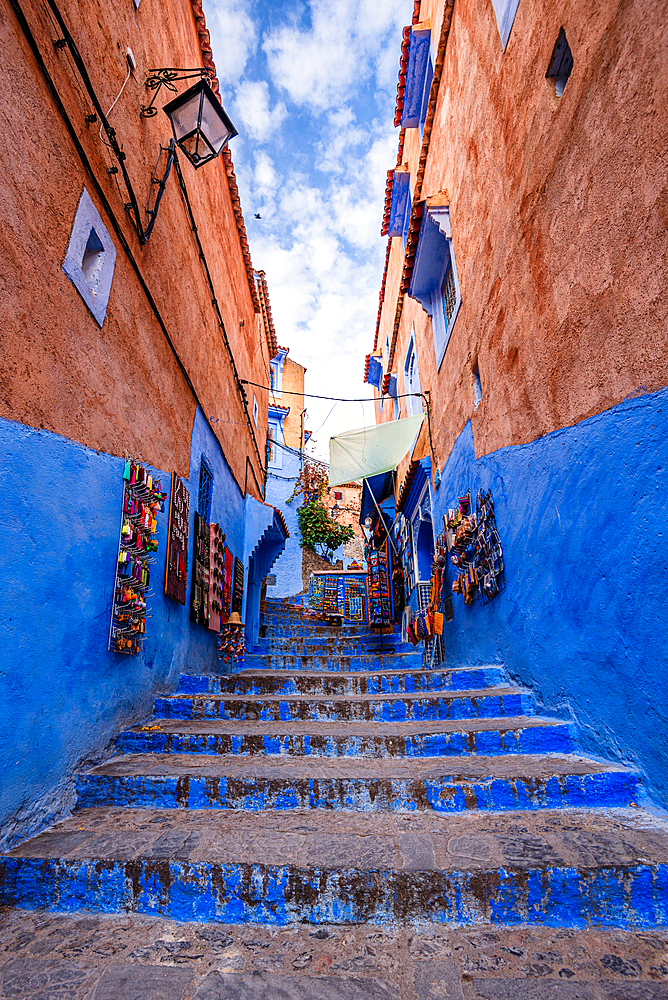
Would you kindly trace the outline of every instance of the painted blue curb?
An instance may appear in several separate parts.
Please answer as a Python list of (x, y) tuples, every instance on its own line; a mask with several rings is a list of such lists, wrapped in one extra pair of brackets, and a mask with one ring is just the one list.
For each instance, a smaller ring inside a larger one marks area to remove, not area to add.
[(394, 674), (375, 673), (368, 677), (312, 677), (305, 673), (302, 677), (281, 676), (261, 677), (256, 675), (239, 673), (228, 675), (203, 675), (181, 674), (178, 694), (244, 694), (256, 696), (264, 694), (366, 694), (393, 694), (473, 689), (492, 687), (508, 683), (505, 673), (501, 668), (489, 667), (464, 670), (453, 670), (417, 671)]
[(310, 809), (405, 813), (433, 810), (442, 813), (458, 813), (472, 810), (507, 811), (594, 807), (626, 807), (637, 803), (639, 785), (637, 775), (627, 772), (601, 772), (597, 774), (552, 776), (541, 780), (528, 778), (472, 780), (468, 782), (445, 776), (437, 780), (369, 779), (300, 779), (137, 775), (133, 776), (81, 775), (77, 778), (78, 809), (97, 807), (223, 809), (248, 811)]
[(252, 923), (281, 926), (296, 922), (319, 924), (420, 924), (426, 920), (446, 924), (517, 926), (655, 928), (668, 923), (668, 865), (646, 864), (589, 869), (544, 867), (527, 870), (501, 867), (490, 871), (373, 871), (191, 862), (140, 859), (135, 861), (94, 860), (74, 861), (36, 858), (1, 858), (0, 863), (0, 905), (71, 913), (81, 910), (106, 913), (133, 912), (192, 922)]
[(492, 719), (533, 715), (535, 710), (533, 698), (530, 694), (519, 693), (504, 695), (481, 695), (474, 697), (397, 698), (389, 701), (338, 701), (324, 698), (320, 701), (299, 700), (261, 701), (228, 701), (190, 695), (156, 698), (154, 712), (156, 719), (202, 719), (280, 721), (371, 721), (375, 722), (442, 721), (461, 719)]
[(576, 752), (576, 742), (572, 725), (565, 723), (559, 725), (532, 726), (517, 730), (494, 729), (477, 732), (457, 732), (403, 736), (262, 735), (175, 733), (153, 731), (139, 732), (127, 731), (120, 734), (115, 747), (121, 753), (255, 754), (298, 756), (383, 758), (461, 756), (472, 754), (495, 756), (508, 753), (535, 754), (547, 753), (564, 754)]

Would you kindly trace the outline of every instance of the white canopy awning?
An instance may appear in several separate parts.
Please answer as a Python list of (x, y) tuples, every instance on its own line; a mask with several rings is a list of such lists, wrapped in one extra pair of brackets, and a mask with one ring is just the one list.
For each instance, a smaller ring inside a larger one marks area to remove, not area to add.
[(331, 488), (353, 480), (364, 479), (393, 470), (413, 447), (417, 439), (425, 414), (349, 431), (330, 438), (330, 463), (329, 482)]

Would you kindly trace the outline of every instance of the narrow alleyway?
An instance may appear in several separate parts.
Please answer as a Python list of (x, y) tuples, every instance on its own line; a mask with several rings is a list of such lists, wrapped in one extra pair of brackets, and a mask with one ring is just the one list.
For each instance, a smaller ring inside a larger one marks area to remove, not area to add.
[(190, 998), (401, 1000), (431, 998), (642, 1000), (668, 996), (668, 938), (651, 929), (667, 921), (668, 827), (637, 806), (642, 789), (631, 771), (581, 756), (570, 723), (537, 715), (532, 695), (513, 686), (500, 666), (423, 670), (421, 650), (402, 645), (397, 634), (380, 640), (368, 630), (309, 625), (299, 609), (269, 603), (263, 626), (262, 652), (248, 655), (244, 669), (230, 676), (183, 675), (178, 693), (156, 699), (154, 719), (119, 735), (116, 757), (78, 777), (78, 808), (71, 817), (2, 857), (1, 902), (10, 909), (2, 916), (2, 996)]

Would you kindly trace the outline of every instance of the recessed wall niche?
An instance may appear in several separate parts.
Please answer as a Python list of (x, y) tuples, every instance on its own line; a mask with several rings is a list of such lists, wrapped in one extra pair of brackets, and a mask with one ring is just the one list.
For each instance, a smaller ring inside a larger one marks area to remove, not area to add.
[(62, 266), (64, 272), (75, 287), (101, 328), (104, 322), (114, 273), (116, 257), (116, 248), (87, 190), (84, 187), (76, 212), (66, 256)]

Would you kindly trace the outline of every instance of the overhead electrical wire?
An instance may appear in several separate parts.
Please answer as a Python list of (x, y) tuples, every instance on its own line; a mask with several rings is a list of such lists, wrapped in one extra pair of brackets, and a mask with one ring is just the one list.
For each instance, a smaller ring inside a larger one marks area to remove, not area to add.
[[(282, 390), (281, 395), (294, 395), (337, 402), (374, 402), (376, 397), (352, 398), (347, 398), (333, 397), (304, 392)], [(245, 379), (241, 379), (242, 384), (251, 385), (258, 388), (274, 391), (271, 387), (258, 384)], [(424, 393), (404, 393), (390, 398), (424, 397)]]

